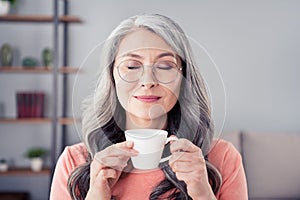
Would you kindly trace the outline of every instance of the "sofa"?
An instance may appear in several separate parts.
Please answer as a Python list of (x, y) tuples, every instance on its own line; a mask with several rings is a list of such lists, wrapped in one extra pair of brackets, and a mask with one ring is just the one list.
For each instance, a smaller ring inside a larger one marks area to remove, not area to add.
[(300, 199), (300, 133), (275, 133), (236, 131), (231, 132), (224, 132), (218, 137), (231, 142), (238, 150), (241, 154), (243, 159), (244, 167), (247, 179), (249, 200), (279, 200)]

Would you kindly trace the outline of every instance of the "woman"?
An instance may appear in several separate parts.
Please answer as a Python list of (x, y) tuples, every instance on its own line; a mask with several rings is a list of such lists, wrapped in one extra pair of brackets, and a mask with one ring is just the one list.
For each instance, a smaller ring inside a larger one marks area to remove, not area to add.
[[(182, 29), (173, 21), (165, 16), (155, 14), (135, 16), (123, 21), (111, 34), (104, 45), (101, 62), (101, 67), (105, 69), (99, 80), (94, 94), (85, 100), (82, 125), (83, 129), (83, 142), (66, 148), (58, 160), (52, 184), (50, 199), (85, 199), (89, 200), (98, 199), (213, 199), (238, 200), (247, 199), (247, 189), (244, 171), (240, 155), (231, 144), (222, 140), (217, 141), (213, 140), (213, 125), (207, 93), (203, 81), (193, 58), (190, 45)], [(142, 128), (165, 129), (171, 135), (176, 135), (179, 139), (170, 145), (171, 158), (168, 162), (161, 164), (159, 169), (142, 171), (133, 168), (129, 158), (138, 154), (134, 147), (134, 143), (130, 141), (125, 141), (124, 130)]]

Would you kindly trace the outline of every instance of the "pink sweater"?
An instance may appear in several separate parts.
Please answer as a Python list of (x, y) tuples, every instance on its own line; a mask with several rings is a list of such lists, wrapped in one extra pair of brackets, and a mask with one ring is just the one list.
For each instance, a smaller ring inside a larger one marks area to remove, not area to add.
[[(208, 156), (211, 163), (219, 170), (222, 175), (223, 182), (220, 190), (216, 197), (220, 200), (244, 200), (248, 199), (246, 179), (241, 157), (239, 153), (232, 144), (223, 140), (218, 140)], [(75, 168), (85, 162), (85, 156), (87, 151), (83, 143), (80, 143), (75, 145), (67, 147), (61, 155), (57, 163), (53, 178), (50, 195), (50, 200), (72, 200), (67, 189), (67, 182), (70, 175)], [(159, 182), (165, 178), (164, 173), (159, 169), (140, 173), (131, 173), (118, 181), (118, 182), (113, 189), (113, 195), (117, 197), (117, 199), (128, 200), (142, 200), (149, 199), (149, 196), (153, 189)]]

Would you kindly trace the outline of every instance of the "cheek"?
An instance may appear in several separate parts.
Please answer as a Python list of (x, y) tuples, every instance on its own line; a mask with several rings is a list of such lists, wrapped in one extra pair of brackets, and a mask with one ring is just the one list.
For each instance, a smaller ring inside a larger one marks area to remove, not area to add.
[(173, 108), (176, 103), (178, 99), (178, 94), (174, 93), (174, 91), (168, 91), (168, 94), (166, 99), (165, 100), (164, 104), (167, 111), (168, 112)]
[(167, 90), (168, 91), (168, 95), (171, 99), (175, 99), (176, 102), (178, 98), (179, 98), (181, 86), (182, 80), (181, 76), (177, 81), (172, 84), (168, 85), (164, 85), (164, 86)]
[(126, 109), (129, 101), (130, 96), (131, 97), (134, 90), (134, 84), (130, 84), (115, 76), (115, 84), (117, 97), (120, 103), (124, 109)]
[(180, 82), (179, 80), (178, 84), (171, 85), (167, 86), (165, 86), (167, 95), (167, 98), (166, 98), (164, 103), (165, 107), (168, 111), (171, 110), (176, 103), (179, 97), (180, 91), (181, 80)]

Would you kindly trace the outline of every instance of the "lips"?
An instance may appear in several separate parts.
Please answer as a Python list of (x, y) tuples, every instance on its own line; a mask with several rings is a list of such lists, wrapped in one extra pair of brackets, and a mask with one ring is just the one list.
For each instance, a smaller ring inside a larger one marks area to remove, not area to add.
[(162, 97), (156, 96), (151, 95), (149, 96), (134, 96), (135, 98), (142, 102), (147, 103), (152, 103), (157, 101)]

